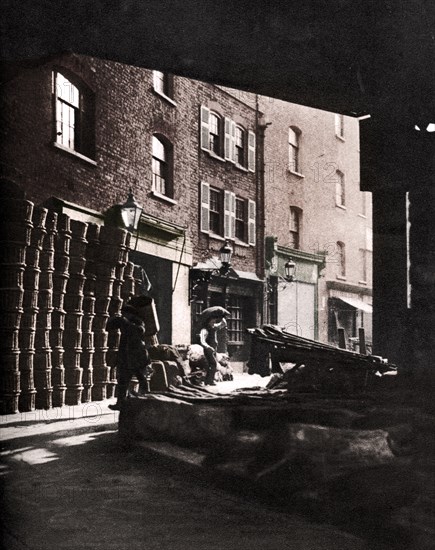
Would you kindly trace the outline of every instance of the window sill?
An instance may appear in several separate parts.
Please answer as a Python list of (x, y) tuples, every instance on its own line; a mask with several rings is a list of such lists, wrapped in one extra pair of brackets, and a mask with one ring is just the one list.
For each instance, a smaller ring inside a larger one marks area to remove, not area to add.
[(358, 216), (362, 218), (367, 219), (367, 216), (364, 214), (359, 213)]
[(367, 281), (358, 281), (358, 284), (367, 286), (368, 282), (367, 284)]
[(151, 195), (154, 197), (174, 205), (178, 204), (178, 201), (171, 198), (167, 196), (152, 190)]
[(338, 208), (339, 208), (346, 211), (347, 209), (347, 207), (343, 205), (336, 204), (335, 206)]
[(163, 99), (167, 102), (172, 106), (176, 107), (177, 105), (177, 104), (173, 99), (161, 92), (153, 88), (153, 92), (158, 96)]
[(209, 237), (214, 239), (215, 240), (224, 241), (228, 240), (220, 235), (216, 234), (212, 232), (208, 232)]
[(234, 242), (235, 245), (240, 247), (249, 248), (250, 246), (254, 246), (255, 245), (251, 245), (243, 241), (241, 241), (237, 239), (235, 239)]
[(290, 169), (288, 169), (288, 172), (293, 175), (297, 176), (297, 177), (302, 179), (306, 177), (302, 174), (298, 172), (294, 171)]
[(246, 167), (236, 163), (234, 165), (236, 169), (237, 169), (244, 172), (248, 173), (249, 171)]
[(343, 142), (345, 142), (346, 141), (344, 137), (339, 135), (340, 134), (335, 134), (337, 139)]
[(336, 279), (343, 281), (345, 281), (348, 279), (344, 276), (342, 276), (336, 275)]
[(214, 159), (224, 163), (227, 161), (222, 157), (207, 149), (203, 149), (208, 155), (209, 156)]
[(64, 152), (69, 154), (93, 166), (97, 166), (97, 162), (90, 158), (78, 152), (68, 148), (55, 142), (53, 142), (53, 146), (57, 149)]

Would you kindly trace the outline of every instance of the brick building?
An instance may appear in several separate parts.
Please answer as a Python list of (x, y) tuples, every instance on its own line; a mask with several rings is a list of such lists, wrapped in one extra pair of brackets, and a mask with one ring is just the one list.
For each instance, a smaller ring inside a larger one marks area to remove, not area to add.
[[(359, 172), (359, 129), (357, 120), (323, 111), (262, 97), (259, 102), (269, 124), (266, 132), (265, 147), (265, 206), (266, 234), (277, 238), (278, 248), (296, 263), (295, 282), (278, 293), (277, 322), (289, 321), (300, 334), (337, 344), (337, 328), (344, 328), (347, 339), (358, 336), (358, 327), (365, 327), (367, 339), (371, 341), (371, 250), (371, 203), (366, 193), (360, 191)], [(304, 305), (309, 311), (312, 303), (317, 306), (318, 316), (314, 320), (314, 331), (309, 335), (311, 319), (303, 311)], [(325, 259), (324, 266), (315, 260), (323, 254)], [(318, 303), (314, 286), (318, 274)]]
[[(225, 305), (231, 312), (228, 332), (230, 353), (243, 360), (244, 327), (259, 322), (262, 305), (262, 247), (255, 244), (262, 239), (261, 209), (257, 212), (256, 205), (261, 184), (256, 166), (259, 149), (256, 144), (257, 111), (215, 86), (153, 71), (94, 58), (69, 54), (40, 61), (17, 70), (3, 87), (2, 132), (2, 176), (17, 183), (26, 193), (26, 197), (37, 204), (49, 205), (75, 219), (100, 224), (119, 223), (119, 205), (125, 202), (130, 189), (143, 208), (137, 236), (133, 236), (130, 257), (142, 266), (151, 285), (150, 295), (155, 298), (160, 322), (160, 342), (183, 343), (190, 342), (192, 322), (204, 307), (215, 304)], [(228, 239), (233, 250), (230, 272), (220, 275), (219, 250)]]
[[(265, 97), (225, 88), (231, 94), (250, 105), (256, 105), (264, 114), (262, 121), (264, 132), (264, 193), (266, 258), (265, 273), (268, 284), (268, 319), (302, 336), (337, 343), (337, 328), (344, 328), (347, 339), (358, 336), (358, 328), (365, 327), (367, 341), (371, 342), (372, 309), (371, 304), (372, 264), (371, 195), (360, 191), (359, 146), (359, 124), (357, 119)], [(295, 264), (294, 282), (288, 283), (285, 279), (284, 265), (290, 258)]]

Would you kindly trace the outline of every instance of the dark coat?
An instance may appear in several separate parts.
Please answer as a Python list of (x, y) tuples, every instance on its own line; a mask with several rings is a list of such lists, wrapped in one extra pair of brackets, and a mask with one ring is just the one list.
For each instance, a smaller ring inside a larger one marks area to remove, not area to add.
[(144, 339), (145, 335), (145, 322), (138, 316), (134, 307), (126, 304), (121, 311), (121, 315), (114, 316), (109, 319), (106, 326), (106, 330), (113, 330), (120, 329), (121, 333), (118, 354), (117, 366), (119, 370), (128, 371), (134, 371), (149, 364), (149, 357)]

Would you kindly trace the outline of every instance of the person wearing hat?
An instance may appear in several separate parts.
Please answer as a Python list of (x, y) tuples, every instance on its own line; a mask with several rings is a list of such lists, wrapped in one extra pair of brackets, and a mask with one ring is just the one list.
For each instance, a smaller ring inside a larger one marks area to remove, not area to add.
[(148, 388), (146, 376), (147, 372), (147, 368), (150, 364), (150, 360), (145, 341), (145, 313), (151, 302), (151, 298), (144, 296), (133, 296), (123, 307), (120, 314), (114, 316), (109, 319), (106, 326), (106, 330), (114, 330), (119, 329), (121, 333), (117, 358), (117, 400), (116, 404), (108, 406), (113, 410), (120, 410), (122, 403), (126, 399), (129, 385), (132, 377), (136, 376), (139, 382), (139, 393), (146, 393)]
[(207, 363), (205, 381), (205, 385), (216, 385), (214, 380), (217, 368), (217, 359), (216, 355), (217, 345), (217, 331), (226, 327), (227, 323), (225, 317), (209, 317), (204, 320), (198, 336), (198, 343), (202, 346)]

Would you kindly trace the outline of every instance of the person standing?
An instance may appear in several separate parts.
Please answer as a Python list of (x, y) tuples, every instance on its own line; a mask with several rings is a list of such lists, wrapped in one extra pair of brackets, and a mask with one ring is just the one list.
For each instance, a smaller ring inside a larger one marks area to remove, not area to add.
[(147, 368), (150, 364), (150, 360), (145, 341), (146, 328), (144, 319), (146, 310), (150, 303), (151, 298), (144, 296), (133, 296), (123, 307), (120, 315), (115, 315), (108, 320), (106, 326), (107, 330), (114, 330), (119, 329), (121, 333), (117, 358), (117, 402), (113, 405), (108, 405), (111, 410), (120, 410), (122, 403), (126, 399), (130, 382), (132, 377), (136, 376), (139, 382), (139, 393), (146, 393), (148, 390), (147, 377)]
[(218, 341), (217, 340), (217, 331), (226, 327), (227, 323), (225, 318), (211, 317), (204, 321), (199, 334), (198, 340), (204, 351), (204, 355), (207, 361), (205, 381), (205, 385), (216, 385), (214, 380), (217, 367), (217, 359), (216, 354)]

